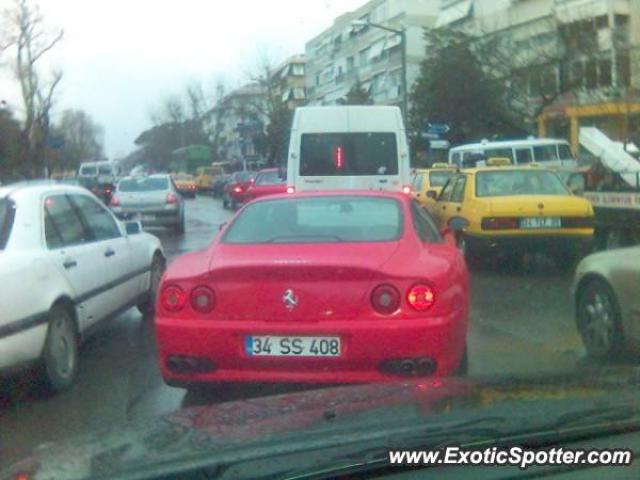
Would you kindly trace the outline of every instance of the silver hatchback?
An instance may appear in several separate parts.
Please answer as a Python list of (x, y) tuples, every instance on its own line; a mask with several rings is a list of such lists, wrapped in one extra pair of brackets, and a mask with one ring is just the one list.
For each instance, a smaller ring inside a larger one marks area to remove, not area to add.
[(119, 182), (110, 203), (111, 210), (121, 219), (139, 219), (144, 226), (173, 228), (176, 233), (184, 233), (185, 225), (185, 209), (183, 199), (170, 176), (166, 174), (153, 174), (155, 175), (125, 177)]

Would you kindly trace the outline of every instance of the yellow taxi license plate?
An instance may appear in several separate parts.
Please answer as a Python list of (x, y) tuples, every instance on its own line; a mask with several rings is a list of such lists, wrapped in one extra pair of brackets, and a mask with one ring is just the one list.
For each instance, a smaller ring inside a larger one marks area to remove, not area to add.
[(554, 228), (561, 228), (561, 217), (528, 217), (520, 219), (520, 228), (527, 229)]

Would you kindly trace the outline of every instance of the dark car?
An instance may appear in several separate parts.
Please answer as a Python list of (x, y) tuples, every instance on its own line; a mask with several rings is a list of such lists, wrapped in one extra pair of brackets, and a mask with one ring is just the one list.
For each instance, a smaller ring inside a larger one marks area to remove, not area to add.
[(110, 202), (114, 189), (114, 185), (110, 183), (100, 183), (96, 177), (86, 177), (78, 176), (76, 177), (68, 177), (62, 178), (59, 182), (64, 184), (81, 186), (93, 193), (97, 197), (107, 206)]
[(226, 208), (236, 209), (241, 204), (245, 202), (247, 198), (247, 191), (252, 184), (257, 173), (253, 171), (240, 171), (232, 174), (230, 178), (224, 187), (223, 202), (223, 207)]
[(259, 171), (254, 181), (249, 188), (246, 195), (245, 201), (251, 200), (265, 196), (283, 193), (286, 193), (287, 188), (286, 181), (286, 174), (282, 174), (278, 168), (270, 168)]
[(219, 198), (223, 195), (225, 186), (229, 181), (232, 175), (228, 174), (225, 174), (217, 176), (213, 184), (212, 189), (212, 193), (215, 198)]

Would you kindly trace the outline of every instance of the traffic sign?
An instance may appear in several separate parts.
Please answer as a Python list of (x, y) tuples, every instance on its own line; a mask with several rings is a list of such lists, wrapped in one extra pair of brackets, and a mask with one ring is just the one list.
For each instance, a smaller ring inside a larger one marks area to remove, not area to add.
[(64, 147), (65, 141), (64, 137), (50, 137), (48, 143), (50, 148), (55, 149), (61, 149)]

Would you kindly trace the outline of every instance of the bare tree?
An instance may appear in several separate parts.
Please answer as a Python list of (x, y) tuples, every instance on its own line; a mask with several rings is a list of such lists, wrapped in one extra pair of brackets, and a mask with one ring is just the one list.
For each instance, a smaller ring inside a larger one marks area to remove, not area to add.
[(266, 51), (259, 51), (257, 59), (257, 71), (249, 78), (256, 83), (262, 91), (263, 95), (254, 99), (250, 107), (261, 117), (265, 119), (266, 126), (263, 137), (258, 139), (258, 143), (263, 144), (268, 158), (268, 164), (274, 166), (285, 159), (288, 146), (290, 129), (292, 117), (292, 112), (282, 98), (282, 93), (278, 83), (280, 79), (276, 71), (275, 64)]
[(100, 160), (103, 156), (103, 128), (94, 122), (90, 115), (82, 110), (65, 110), (62, 114), (59, 121), (55, 124), (54, 128), (56, 135), (64, 138), (64, 146), (60, 154), (57, 166), (64, 169), (77, 167), (82, 161), (93, 160)]
[(45, 25), (43, 16), (36, 5), (27, 0), (14, 0), (14, 7), (5, 13), (5, 31), (2, 43), (3, 54), (14, 50), (15, 56), (11, 61), (15, 76), (20, 85), (24, 114), (24, 121), (21, 138), (23, 153), (23, 168), (28, 176), (36, 176), (43, 172), (47, 175), (46, 148), (49, 131), (49, 120), (55, 97), (56, 90), (62, 78), (62, 71), (53, 71), (46, 80), (39, 70), (40, 60), (58, 44), (63, 37), (63, 30), (51, 30)]
[(213, 108), (207, 112), (206, 119), (208, 125), (207, 129), (214, 156), (217, 161), (222, 156), (221, 147), (224, 140), (222, 136), (227, 118), (230, 113), (231, 105), (230, 98), (226, 95), (227, 91), (224, 81), (218, 78), (215, 88), (215, 98)]

